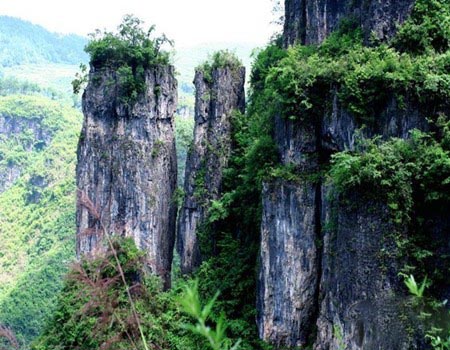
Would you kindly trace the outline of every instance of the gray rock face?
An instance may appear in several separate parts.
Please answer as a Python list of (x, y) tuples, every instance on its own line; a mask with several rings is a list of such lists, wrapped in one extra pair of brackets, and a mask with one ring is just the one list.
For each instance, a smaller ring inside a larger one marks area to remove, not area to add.
[(194, 138), (193, 143), (187, 158), (184, 188), (185, 196), (179, 215), (177, 242), (177, 247), (181, 260), (181, 269), (183, 273), (189, 273), (199, 266), (201, 260), (197, 237), (198, 231), (204, 222), (207, 205), (210, 201), (218, 199), (220, 195), (224, 168), (227, 166), (231, 149), (231, 118), (234, 111), (243, 112), (245, 107), (245, 94), (244, 90), (245, 76), (245, 68), (241, 67), (237, 69), (228, 67), (213, 69), (212, 74), (212, 79), (209, 83), (201, 71), (196, 72), (194, 82), (196, 90)]
[(318, 350), (346, 348), (344, 349), (418, 349), (417, 335), (408, 331), (412, 321), (412, 310), (406, 305), (407, 297), (403, 283), (398, 273), (402, 265), (398, 257), (399, 253), (392, 233), (396, 230), (390, 222), (390, 213), (384, 204), (366, 200), (356, 193), (345, 201), (336, 200), (333, 204), (324, 199), (323, 208), (324, 222), (323, 242), (322, 277), (320, 289), (321, 293), (321, 303), (317, 325), (318, 333), (314, 348)]
[(284, 43), (285, 47), (298, 43), (305, 44), (317, 44), (322, 42), (330, 33), (336, 29), (341, 19), (351, 17), (361, 24), (366, 40), (373, 34), (381, 40), (385, 40), (393, 36), (399, 23), (400, 25), (408, 16), (416, 0), (303, 0), (285, 0), (285, 6)]
[[(41, 150), (50, 144), (53, 134), (50, 128), (42, 126), (42, 122), (40, 117), (21, 118), (17, 117), (5, 116), (0, 115), (0, 141), (5, 140), (15, 139), (18, 145), (26, 152), (30, 152), (36, 150)], [(4, 164), (0, 164), (0, 193), (8, 189), (21, 175), (21, 165), (16, 162), (11, 161)]]
[(318, 205), (316, 194), (317, 186), (311, 183), (297, 184), (291, 184), (279, 181), (269, 184), (265, 184), (263, 191), (263, 204), (264, 210), (261, 227), (262, 242), (261, 247), (258, 295), (258, 324), (260, 337), (278, 346), (285, 346), (294, 347), (306, 344), (315, 323), (315, 318), (319, 277), (319, 260), (316, 236), (317, 218), (315, 209)]
[(139, 95), (136, 102), (129, 105), (121, 101), (119, 92), (120, 86), (116, 72), (111, 69), (96, 70), (91, 68), (88, 85), (83, 96), (84, 121), (78, 148), (77, 181), (78, 192), (77, 213), (77, 254), (94, 254), (98, 250), (104, 249), (103, 234), (114, 234), (133, 237), (138, 247), (146, 252), (150, 269), (163, 278), (166, 288), (170, 283), (170, 274), (175, 236), (175, 225), (176, 205), (173, 199), (177, 173), (173, 119), (177, 101), (177, 83), (174, 77), (174, 67), (157, 66), (145, 72), (146, 91)]
[[(337, 349), (345, 344), (345, 350), (376, 349), (417, 349), (416, 337), (410, 335), (407, 331), (411, 321), (401, 301), (407, 297), (403, 283), (396, 274), (399, 270), (400, 262), (397, 257), (387, 208), (381, 203), (366, 203), (355, 194), (355, 200), (348, 200), (355, 205), (349, 206), (338, 200), (330, 204), (330, 187), (307, 177), (309, 173), (317, 171), (330, 153), (355, 148), (356, 135), (361, 126), (338, 102), (335, 94), (330, 94), (330, 102), (322, 117), (294, 121), (276, 117), (274, 138), (277, 144), (282, 165), (294, 164), (305, 175), (305, 179), (298, 182), (288, 182), (280, 178), (264, 184), (261, 232), (261, 248), (257, 306), (259, 335), (279, 347), (303, 347), (314, 342), (316, 350)], [(406, 138), (412, 128), (427, 129), (426, 112), (411, 104), (403, 111), (393, 98), (387, 102), (375, 119), (375, 124), (360, 131), (365, 136), (380, 135), (385, 138), (394, 137)], [(385, 251), (390, 253), (384, 258)], [(398, 315), (403, 317), (401, 322)]]
[(429, 127), (427, 120), (427, 112), (415, 103), (409, 100), (405, 100), (405, 107), (400, 107), (394, 97), (390, 98), (380, 112), (374, 119), (374, 124), (369, 127), (361, 128), (361, 124), (357, 122), (354, 118), (339, 102), (336, 90), (331, 94), (331, 107), (323, 116), (320, 127), (320, 148), (325, 151), (330, 152), (337, 152), (345, 150), (354, 150), (357, 140), (358, 135), (367, 138), (371, 138), (378, 135), (385, 139), (396, 137), (405, 139), (409, 138), (411, 130), (415, 128), (426, 131)]
[[(361, 122), (345, 109), (339, 101), (337, 87), (322, 92), (324, 97), (323, 109), (295, 121), (274, 116), (274, 139), (278, 147), (281, 165), (294, 165), (302, 180), (288, 181), (281, 178), (271, 180), (264, 184), (262, 195), (261, 245), (257, 300), (259, 336), (275, 345), (277, 349), (312, 347), (316, 350), (344, 349), (349, 350), (405, 350), (426, 348), (420, 326), (407, 305), (408, 295), (403, 282), (397, 274), (405, 262), (398, 251), (393, 232), (400, 234), (392, 225), (389, 210), (384, 202), (366, 199), (363, 193), (352, 193), (350, 198), (336, 198), (331, 185), (323, 183), (314, 174), (329, 162), (331, 154), (345, 150), (357, 150), (357, 137), (408, 138), (412, 129), (429, 130), (427, 108), (406, 97), (401, 107), (395, 97), (387, 98), (385, 105), (377, 105), (375, 115), (369, 125), (363, 128)], [(404, 21), (414, 5), (414, 0), (387, 1), (371, 0), (342, 1), (332, 0), (286, 0), (284, 43), (286, 47), (295, 43), (319, 44), (335, 29), (342, 18), (352, 17), (359, 22), (367, 40), (373, 32), (381, 41), (393, 37), (397, 24)], [(448, 217), (437, 208), (427, 208), (421, 217), (426, 218), (426, 237), (432, 237), (438, 247), (435, 251), (439, 256), (448, 256)], [(441, 291), (433, 291), (443, 299), (447, 298), (450, 288), (444, 285)], [(438, 258), (430, 264), (442, 270), (443, 259)], [(438, 107), (448, 113), (448, 103)]]

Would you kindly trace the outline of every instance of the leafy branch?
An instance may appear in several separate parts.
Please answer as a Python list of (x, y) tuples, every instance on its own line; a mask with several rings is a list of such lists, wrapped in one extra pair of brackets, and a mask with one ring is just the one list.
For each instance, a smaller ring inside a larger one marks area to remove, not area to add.
[(196, 325), (188, 324), (184, 326), (194, 333), (199, 335), (207, 340), (212, 350), (237, 350), (241, 341), (239, 339), (232, 347), (229, 340), (226, 336), (227, 323), (223, 314), (219, 318), (216, 323), (215, 330), (208, 326), (208, 321), (211, 315), (215, 303), (219, 295), (219, 291), (202, 307), (198, 290), (198, 280), (195, 280), (193, 283), (185, 285), (184, 296), (179, 300), (184, 312), (193, 317), (196, 321)]

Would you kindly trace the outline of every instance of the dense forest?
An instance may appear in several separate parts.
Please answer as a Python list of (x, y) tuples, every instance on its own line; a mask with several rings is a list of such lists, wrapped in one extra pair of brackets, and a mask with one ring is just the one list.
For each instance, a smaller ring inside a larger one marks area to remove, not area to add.
[[(43, 41), (26, 58), (7, 54), (2, 64), (85, 61), (82, 55), (59, 56), (57, 47), (85, 45), (90, 69), (77, 74), (73, 87), (84, 92), (81, 102), (65, 91), (11, 78), (0, 79), (0, 238), (0, 348), (43, 350), (74, 349), (211, 349), (215, 350), (286, 349), (423, 349), (450, 350), (450, 281), (449, 212), (450, 187), (450, 3), (446, 0), (402, 0), (380, 8), (370, 2), (354, 1), (331, 8), (319, 16), (320, 1), (286, 0), (284, 31), (255, 53), (250, 73), (236, 53), (221, 49), (195, 67), (193, 86), (185, 81), (177, 84), (167, 38), (147, 29), (135, 16), (126, 16), (115, 32), (98, 32), (87, 44), (74, 37)], [(177, 105), (178, 98), (194, 117), (183, 115)], [(387, 11), (384, 19), (370, 18), (371, 11)], [(250, 81), (246, 97), (243, 86), (246, 74)], [(14, 19), (2, 17), (5, 28)]]

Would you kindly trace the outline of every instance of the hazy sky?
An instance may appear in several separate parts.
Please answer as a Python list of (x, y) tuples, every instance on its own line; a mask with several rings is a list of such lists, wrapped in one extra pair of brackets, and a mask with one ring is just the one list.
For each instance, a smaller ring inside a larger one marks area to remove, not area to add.
[(70, 32), (85, 35), (97, 28), (114, 29), (124, 14), (131, 13), (146, 21), (146, 24), (156, 24), (158, 33), (164, 32), (169, 38), (174, 39), (177, 46), (188, 46), (208, 42), (247, 42), (259, 44), (264, 44), (275, 29), (270, 24), (273, 19), (272, 12), (272, 0), (0, 0), (0, 15), (8, 15), (22, 18), (43, 26), (53, 31), (64, 33)]

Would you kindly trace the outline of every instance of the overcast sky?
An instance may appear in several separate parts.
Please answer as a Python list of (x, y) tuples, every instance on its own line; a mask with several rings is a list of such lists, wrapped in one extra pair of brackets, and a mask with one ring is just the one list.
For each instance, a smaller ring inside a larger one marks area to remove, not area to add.
[(0, 14), (22, 18), (43, 26), (52, 31), (63, 33), (74, 33), (85, 35), (97, 28), (104, 29), (112, 29), (116, 27), (124, 14), (135, 14), (149, 25), (156, 24), (158, 33), (164, 32), (168, 37), (175, 40), (176, 46), (181, 47), (211, 42), (246, 42), (258, 44), (265, 44), (275, 29), (270, 24), (273, 19), (272, 10), (273, 0), (0, 0)]

